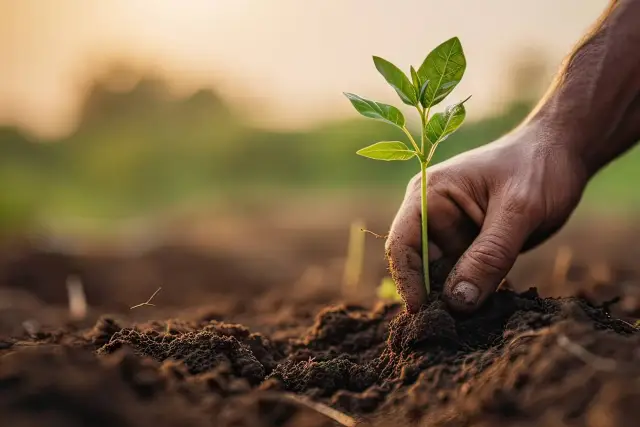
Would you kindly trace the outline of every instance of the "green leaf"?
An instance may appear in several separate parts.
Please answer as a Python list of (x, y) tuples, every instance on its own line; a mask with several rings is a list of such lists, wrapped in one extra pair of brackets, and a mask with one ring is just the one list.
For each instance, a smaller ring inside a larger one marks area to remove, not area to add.
[(410, 68), (410, 70), (411, 76), (414, 88), (417, 90), (415, 91), (419, 91), (421, 87), (421, 84), (419, 78), (415, 69), (412, 65)]
[(400, 110), (393, 106), (368, 100), (351, 93), (344, 93), (358, 112), (364, 116), (370, 118), (381, 120), (399, 127), (399, 128), (403, 128), (406, 120)]
[(454, 104), (446, 108), (444, 112), (434, 114), (429, 121), (426, 128), (426, 135), (429, 141), (433, 144), (435, 144), (443, 141), (460, 127), (464, 120), (466, 115), (464, 104), (470, 97), (456, 104)]
[(424, 106), (425, 102), (423, 101), (425, 98), (426, 90), (429, 85), (430, 81), (428, 80), (426, 80), (422, 85), (420, 88), (419, 93), (419, 99), (422, 105), (423, 104)]
[(461, 80), (464, 74), (466, 67), (466, 61), (460, 41), (456, 36), (446, 41), (434, 49), (426, 58), (423, 63), (419, 68), (417, 73), (420, 81), (431, 81), (425, 92), (424, 96), (419, 98), (424, 108), (428, 108), (437, 104), (443, 100), (455, 87)]
[(414, 151), (409, 149), (405, 144), (399, 141), (382, 141), (361, 149), (356, 152), (356, 154), (369, 158), (377, 160), (392, 161), (402, 160), (402, 161), (410, 159), (416, 155)]
[(376, 68), (389, 84), (395, 89), (402, 101), (406, 104), (414, 106), (418, 104), (417, 95), (416, 90), (408, 78), (400, 69), (390, 62), (380, 57), (374, 56), (373, 58)]

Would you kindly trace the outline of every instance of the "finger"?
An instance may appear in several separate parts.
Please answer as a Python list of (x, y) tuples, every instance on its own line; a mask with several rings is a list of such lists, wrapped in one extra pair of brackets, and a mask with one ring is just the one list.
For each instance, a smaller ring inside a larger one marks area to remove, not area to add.
[[(445, 172), (439, 174), (433, 171), (428, 190), (428, 217), (429, 239), (438, 245), (443, 253), (443, 257), (452, 261), (451, 268), (469, 247), (479, 232), (484, 219), (485, 214), (478, 204), (474, 194), (474, 187), (464, 181), (452, 179)], [(439, 175), (443, 175), (444, 179), (438, 179)]]
[(409, 185), (404, 201), (392, 223), (385, 247), (385, 251), (389, 266), (390, 272), (399, 293), (405, 301), (408, 311), (413, 313), (418, 312), (422, 304), (426, 302), (427, 295), (423, 280), (421, 237), (421, 220), (419, 192), (415, 194), (413, 182)]
[[(452, 269), (462, 254), (470, 245), (479, 232), (479, 227), (472, 222), (451, 199), (435, 194), (429, 194), (428, 217), (429, 254), (430, 264), (430, 279), (431, 290), (441, 292)], [(434, 256), (433, 246), (438, 248), (438, 255)]]
[(429, 239), (435, 243), (441, 250), (444, 257), (457, 260), (469, 247), (480, 231), (480, 227), (473, 222), (452, 200), (440, 197), (441, 198), (432, 197), (433, 202), (429, 204), (428, 212), (429, 224), (428, 222), (429, 235)]
[(520, 203), (509, 202), (500, 204), (493, 212), (489, 212), (480, 233), (469, 248), (462, 256), (452, 271), (446, 283), (444, 297), (453, 310), (471, 312), (477, 309), (497, 287), (511, 269), (524, 244), (533, 228), (527, 210), (521, 207)]

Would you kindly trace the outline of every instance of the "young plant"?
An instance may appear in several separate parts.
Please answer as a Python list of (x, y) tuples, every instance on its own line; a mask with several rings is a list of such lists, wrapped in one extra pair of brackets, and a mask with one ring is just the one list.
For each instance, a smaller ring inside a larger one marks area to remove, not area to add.
[(427, 168), (438, 146), (460, 127), (466, 116), (465, 103), (470, 97), (447, 107), (443, 111), (431, 115), (432, 108), (442, 102), (453, 90), (461, 80), (466, 68), (466, 59), (459, 39), (454, 37), (437, 46), (425, 59), (419, 68), (410, 67), (411, 80), (397, 67), (385, 59), (374, 56), (373, 61), (378, 71), (395, 90), (403, 103), (415, 107), (420, 117), (421, 125), (420, 146), (406, 127), (405, 117), (399, 109), (393, 106), (369, 100), (350, 93), (345, 94), (357, 111), (366, 117), (383, 121), (391, 124), (402, 130), (411, 144), (411, 148), (401, 141), (381, 141), (357, 151), (359, 155), (376, 160), (393, 161), (403, 161), (415, 158), (419, 161), (421, 174), (421, 186), (422, 252), (425, 289), (430, 293), (430, 284), (428, 262), (427, 209)]

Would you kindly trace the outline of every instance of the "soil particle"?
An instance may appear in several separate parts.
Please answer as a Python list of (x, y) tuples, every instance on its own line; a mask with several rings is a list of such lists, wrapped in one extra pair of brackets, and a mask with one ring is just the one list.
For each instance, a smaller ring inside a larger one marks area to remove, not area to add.
[(379, 376), (371, 366), (354, 364), (346, 358), (338, 358), (327, 361), (317, 362), (312, 360), (304, 362), (298, 362), (288, 361), (278, 366), (271, 377), (279, 379), (284, 383), (285, 389), (300, 393), (306, 393), (318, 397), (328, 397), (338, 390), (355, 391), (362, 391), (376, 382)]
[(106, 316), (100, 318), (89, 332), (84, 337), (92, 343), (97, 349), (107, 344), (111, 340), (112, 336), (119, 332), (122, 328), (115, 319)]
[(317, 315), (315, 323), (302, 341), (304, 347), (314, 350), (328, 350), (332, 349), (351, 354), (355, 354), (384, 342), (387, 323), (398, 310), (398, 305), (386, 305), (380, 304), (371, 312), (360, 306), (350, 306), (342, 305), (325, 309)]
[(210, 331), (192, 332), (177, 336), (161, 334), (154, 331), (140, 332), (133, 329), (123, 329), (112, 336), (111, 340), (99, 350), (99, 353), (106, 354), (112, 353), (124, 346), (131, 346), (137, 354), (148, 356), (156, 360), (161, 361), (168, 359), (183, 361), (191, 374), (196, 374), (208, 371), (222, 364), (227, 364), (231, 366), (235, 374), (246, 379), (252, 384), (257, 384), (263, 380), (265, 375), (265, 368), (256, 358), (249, 348), (232, 336), (221, 336)]
[[(123, 354), (101, 360), (83, 349), (67, 349), (60, 347), (43, 346), (23, 348), (19, 351), (4, 356), (0, 365), (0, 411), (3, 425), (69, 427), (96, 426), (100, 427), (149, 425), (158, 426), (197, 426), (201, 410), (186, 405), (177, 395), (161, 392), (163, 382), (158, 373), (156, 364), (151, 360)], [(176, 413), (182, 414), (178, 419)]]
[(457, 348), (457, 342), (458, 338), (455, 320), (444, 308), (444, 304), (440, 301), (433, 301), (430, 306), (414, 315), (407, 312), (403, 312), (391, 322), (389, 333), (388, 343), (389, 349), (395, 353), (408, 354), (421, 348), (427, 348), (442, 345), (448, 345), (453, 349)]

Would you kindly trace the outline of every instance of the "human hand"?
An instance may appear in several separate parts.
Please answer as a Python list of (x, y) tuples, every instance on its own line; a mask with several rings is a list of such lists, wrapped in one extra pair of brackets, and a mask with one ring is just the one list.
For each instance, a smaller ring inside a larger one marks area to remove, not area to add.
[[(428, 229), (431, 261), (440, 258), (452, 268), (445, 283), (443, 297), (453, 310), (467, 312), (476, 310), (494, 291), (512, 267), (520, 252), (536, 246), (557, 231), (567, 220), (577, 205), (588, 180), (587, 171), (579, 158), (541, 124), (529, 123), (498, 140), (482, 147), (466, 152), (428, 169)], [(392, 276), (410, 312), (417, 312), (427, 296), (423, 281), (421, 251), (421, 211), (420, 178), (419, 174), (409, 183), (404, 200), (392, 224), (386, 244), (386, 251)]]

